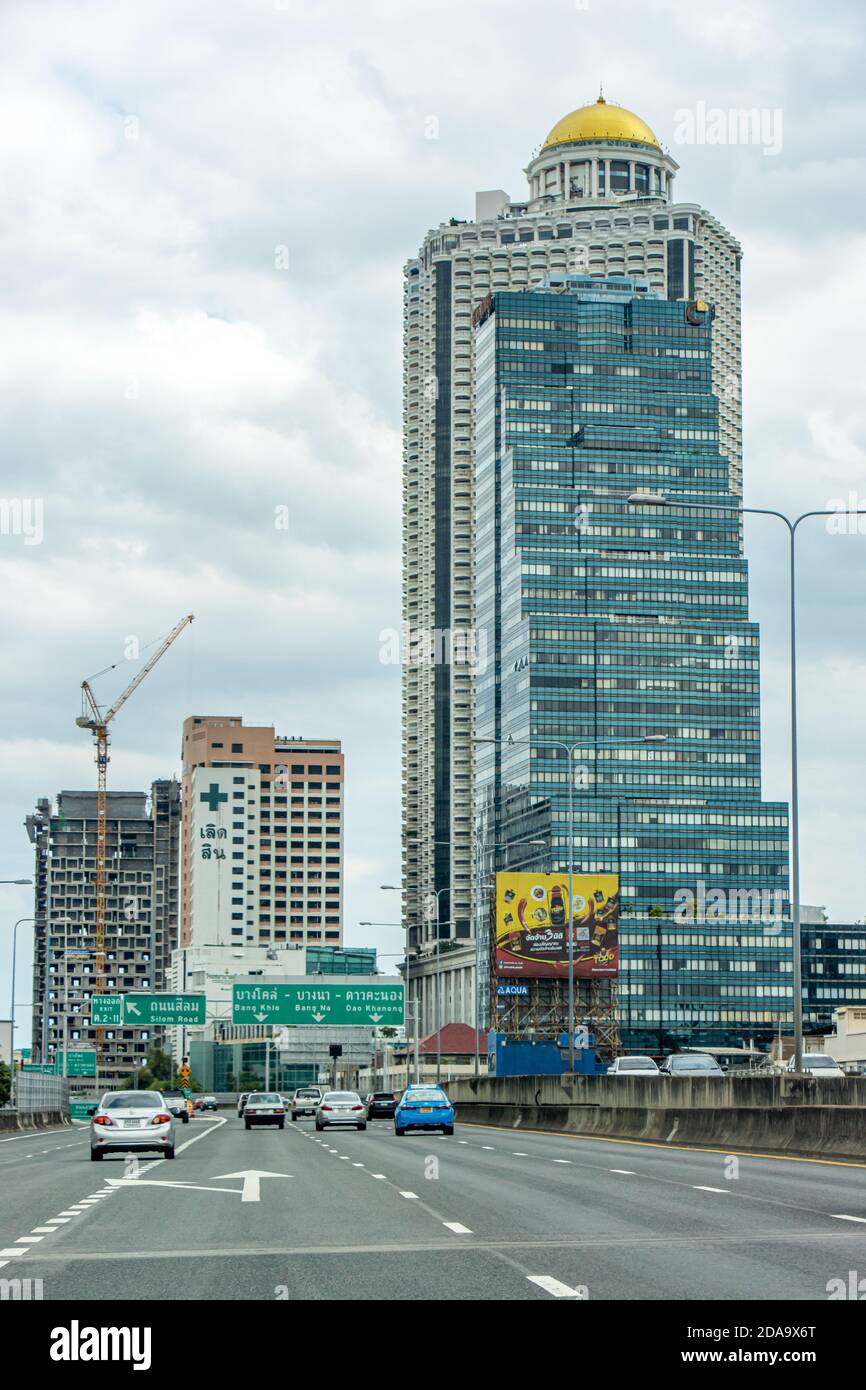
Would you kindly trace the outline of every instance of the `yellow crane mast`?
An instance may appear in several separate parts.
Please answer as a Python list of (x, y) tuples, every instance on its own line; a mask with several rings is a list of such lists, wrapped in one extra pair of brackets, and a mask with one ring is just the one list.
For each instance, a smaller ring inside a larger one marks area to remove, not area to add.
[(82, 713), (75, 721), (78, 727), (89, 730), (93, 734), (98, 778), (97, 785), (97, 832), (95, 910), (95, 980), (92, 993), (99, 994), (104, 993), (105, 957), (106, 888), (107, 880), (106, 793), (109, 736), (108, 725), (187, 625), (193, 621), (193, 614), (188, 614), (180, 620), (110, 708), (104, 712), (98, 704), (88, 680), (82, 682)]

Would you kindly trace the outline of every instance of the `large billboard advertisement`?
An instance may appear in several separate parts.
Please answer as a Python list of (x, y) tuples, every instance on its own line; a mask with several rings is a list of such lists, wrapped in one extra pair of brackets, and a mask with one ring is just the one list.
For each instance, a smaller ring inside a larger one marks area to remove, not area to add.
[(619, 879), (615, 874), (576, 874), (573, 878), (573, 899), (570, 912), (568, 873), (502, 872), (496, 874), (496, 973), (501, 977), (547, 978), (568, 976), (568, 921), (571, 916), (573, 936), (574, 972), (577, 979), (608, 978), (618, 974)]

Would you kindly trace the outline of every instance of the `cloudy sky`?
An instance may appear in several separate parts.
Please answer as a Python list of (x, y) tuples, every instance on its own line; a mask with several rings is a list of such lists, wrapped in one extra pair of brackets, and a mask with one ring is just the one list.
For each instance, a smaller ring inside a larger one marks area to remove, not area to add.
[[(138, 788), (179, 770), (180, 721), (190, 713), (235, 713), (293, 735), (342, 737), (348, 758), (346, 942), (399, 951), (398, 928), (360, 929), (358, 921), (395, 922), (396, 898), (377, 889), (399, 875), (399, 670), (379, 663), (380, 631), (399, 625), (401, 264), (441, 219), (471, 216), (476, 188), (524, 193), (523, 166), (558, 118), (598, 92), (641, 113), (680, 162), (677, 196), (709, 207), (744, 243), (746, 502), (796, 513), (854, 495), (866, 507), (862, 346), (864, 303), (863, 7), (852, 0), (680, 4), (680, 0), (414, 0), (5, 0), (0, 11), (0, 381), (2, 498), (38, 499), (44, 508), (42, 544), (0, 534), (3, 637), (0, 671), (0, 878), (27, 876), (33, 864), (22, 821), (37, 797), (95, 783), (90, 740), (75, 727), (81, 679), (121, 658), (131, 636), (144, 648), (190, 610), (197, 619), (116, 722), (110, 774), (113, 788)], [(865, 535), (830, 535), (818, 519), (800, 532), (802, 900), (824, 904), (837, 921), (866, 915), (862, 732), (866, 543)], [(764, 518), (748, 523), (754, 611), (764, 630), (765, 795), (787, 797), (786, 536), (781, 524)], [(772, 135), (762, 144), (684, 143), (711, 111), (759, 107)], [(9, 923), (33, 910), (27, 890), (0, 887), (0, 1016), (8, 1003)], [(21, 928), (18, 1001), (30, 1000), (30, 939)], [(108, 700), (133, 672), (128, 664), (97, 685)]]

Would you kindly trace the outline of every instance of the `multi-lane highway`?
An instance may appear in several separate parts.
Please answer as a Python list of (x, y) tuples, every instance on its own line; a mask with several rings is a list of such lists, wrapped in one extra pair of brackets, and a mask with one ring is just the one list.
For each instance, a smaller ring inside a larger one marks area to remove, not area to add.
[(453, 1138), (421, 1134), (395, 1138), (390, 1121), (371, 1121), (366, 1132), (315, 1132), (312, 1121), (247, 1132), (232, 1110), (177, 1130), (177, 1162), (142, 1158), (136, 1167), (120, 1156), (90, 1163), (87, 1127), (0, 1138), (0, 1278), (41, 1279), (44, 1299), (305, 1299), (481, 1300), (625, 1299), (826, 1300), (854, 1271), (866, 1276), (866, 1166), (745, 1156), (459, 1125)]

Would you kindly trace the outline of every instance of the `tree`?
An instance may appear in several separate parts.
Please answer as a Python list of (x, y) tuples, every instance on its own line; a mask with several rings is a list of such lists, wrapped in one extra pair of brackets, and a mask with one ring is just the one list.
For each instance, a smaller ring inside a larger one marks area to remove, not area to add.
[(0, 1107), (8, 1105), (11, 1098), (11, 1068), (5, 1063), (0, 1062)]

